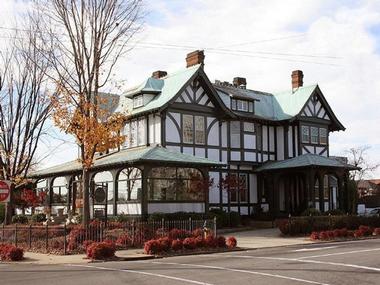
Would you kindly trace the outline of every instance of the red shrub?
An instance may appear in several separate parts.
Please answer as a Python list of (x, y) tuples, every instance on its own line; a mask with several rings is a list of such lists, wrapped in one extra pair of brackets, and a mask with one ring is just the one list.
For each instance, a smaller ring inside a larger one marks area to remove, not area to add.
[(157, 240), (150, 240), (146, 242), (145, 241), (144, 248), (144, 252), (147, 254), (157, 254), (161, 252), (162, 251), (160, 242)]
[(213, 235), (210, 235), (206, 237), (205, 241), (206, 247), (213, 248), (217, 247), (218, 245), (218, 240), (216, 238), (215, 239)]
[(228, 237), (226, 241), (226, 244), (228, 248), (235, 248), (237, 245), (237, 241), (235, 237)]
[(160, 247), (162, 251), (168, 251), (170, 249), (172, 240), (171, 239), (167, 237), (163, 237), (163, 238), (158, 239), (159, 244), (160, 242)]
[(125, 247), (129, 244), (131, 243), (131, 239), (129, 235), (128, 234), (124, 234), (120, 236), (119, 236), (116, 241), (116, 245), (121, 247)]
[(354, 237), (356, 238), (363, 237), (364, 236), (364, 232), (363, 231), (358, 229), (359, 230), (355, 230), (354, 233)]
[(334, 237), (334, 231), (327, 231), (327, 234), (329, 239), (333, 239)]
[(361, 225), (360, 227), (359, 225), (359, 229), (363, 234), (363, 236), (367, 236), (372, 235), (372, 229), (368, 226)]
[(23, 259), (23, 255), (24, 255), (23, 249), (22, 249), (10, 244), (0, 244), (0, 258), (1, 260), (12, 261), (19, 261)]
[(324, 231), (323, 231), (319, 233), (319, 239), (324, 240), (330, 239), (329, 238), (328, 232)]
[(86, 253), (87, 253), (87, 257), (92, 259), (101, 260), (108, 259), (114, 257), (116, 249), (114, 245), (106, 242), (95, 242), (88, 246)]
[(217, 239), (217, 243), (218, 247), (222, 248), (226, 247), (226, 240), (224, 236), (218, 236)]
[(196, 248), (196, 245), (195, 238), (185, 238), (183, 242), (183, 247), (186, 249), (192, 250)]
[(168, 235), (169, 238), (174, 240), (175, 239), (183, 239), (191, 236), (191, 233), (189, 231), (178, 229), (175, 228), (170, 231)]
[(376, 228), (373, 230), (373, 234), (376, 235), (380, 235), (380, 228)]
[(344, 228), (340, 229), (340, 236), (343, 237), (347, 237), (348, 236), (348, 232), (347, 228)]
[(312, 232), (310, 236), (310, 239), (313, 240), (318, 240), (319, 238), (319, 233), (317, 232)]
[(204, 233), (203, 229), (199, 228), (198, 228), (194, 230), (193, 229), (192, 236), (195, 237), (199, 237), (203, 238), (204, 237)]
[(339, 229), (335, 229), (334, 231), (333, 229), (333, 234), (334, 238), (338, 238), (341, 237), (341, 230)]
[(347, 237), (354, 237), (355, 236), (355, 232), (350, 230), (348, 231), (347, 232)]
[(206, 246), (206, 242), (205, 241), (202, 237), (203, 236), (197, 236), (199, 237), (195, 237), (195, 244), (196, 248), (201, 248)]
[(177, 251), (182, 250), (183, 246), (183, 244), (181, 240), (177, 239), (178, 240), (173, 240), (171, 246), (172, 250)]
[(87, 249), (90, 245), (94, 243), (94, 241), (90, 240), (85, 240), (82, 244), (83, 247), (86, 251)]

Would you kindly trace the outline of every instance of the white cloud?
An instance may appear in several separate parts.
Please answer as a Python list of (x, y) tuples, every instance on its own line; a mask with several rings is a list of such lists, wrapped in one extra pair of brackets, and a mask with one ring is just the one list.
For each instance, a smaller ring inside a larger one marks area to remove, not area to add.
[[(337, 116), (348, 129), (344, 132), (336, 132), (331, 135), (331, 154), (343, 154), (343, 150), (355, 145), (372, 145), (370, 156), (372, 161), (380, 161), (380, 137), (378, 132), (380, 121), (380, 114), (377, 110), (380, 102), (380, 58), (376, 50), (380, 40), (380, 35), (373, 34), (368, 30), (374, 25), (380, 25), (380, 5), (378, 1), (312, 1), (222, 0), (201, 0), (185, 1), (157, 0), (147, 2), (148, 17), (144, 30), (137, 38), (141, 41), (190, 47), (166, 49), (137, 46), (118, 65), (117, 73), (120, 80), (127, 80), (127, 86), (138, 84), (155, 70), (162, 69), (172, 72), (185, 66), (185, 54), (197, 48), (204, 48), (206, 55), (205, 70), (211, 79), (231, 80), (236, 76), (243, 76), (247, 78), (249, 88), (267, 91), (283, 90), (289, 88), (291, 70), (302, 69), (305, 75), (305, 84), (318, 83)], [(272, 41), (225, 48), (236, 50), (247, 50), (251, 52), (282, 53), (301, 55), (326, 55), (340, 59), (300, 56), (286, 56), (257, 53), (255, 58), (217, 53), (209, 48), (226, 46), (237, 43), (257, 41), (295, 35), (301, 36), (284, 40)], [(338, 65), (336, 66), (308, 63), (303, 61)], [(269, 58), (281, 58), (284, 60), (275, 60)], [(380, 176), (380, 169), (376, 175)]]

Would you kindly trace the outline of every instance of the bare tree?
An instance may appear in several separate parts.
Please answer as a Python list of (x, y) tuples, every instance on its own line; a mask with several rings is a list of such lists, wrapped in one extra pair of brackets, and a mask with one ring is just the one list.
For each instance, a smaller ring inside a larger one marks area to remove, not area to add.
[(380, 168), (380, 163), (374, 163), (370, 162), (367, 156), (368, 150), (372, 147), (368, 146), (359, 146), (357, 147), (353, 147), (348, 150), (346, 150), (346, 153), (348, 157), (348, 163), (355, 166), (360, 168), (360, 170), (351, 171), (350, 176), (351, 180), (355, 181), (356, 185), (365, 178), (372, 174), (379, 166)]
[[(45, 133), (45, 125), (50, 113), (50, 104), (46, 93), (48, 89), (46, 75), (48, 68), (47, 62), (42, 59), (40, 54), (36, 51), (34, 43), (36, 37), (30, 33), (26, 40), (14, 35), (12, 39), (8, 44), (8, 49), (4, 51), (0, 52), (0, 178), (11, 181), (15, 185), (23, 183), (30, 169), (34, 167), (38, 161), (36, 157), (36, 152), (41, 138)], [(13, 211), (12, 206), (12, 192), (11, 195), (11, 201), (7, 207), (6, 223), (10, 222), (11, 216)], [(39, 62), (38, 68), (35, 62)]]
[(123, 139), (120, 135), (123, 119), (121, 115), (101, 114), (103, 104), (99, 102), (100, 90), (110, 82), (113, 69), (122, 55), (128, 50), (126, 45), (130, 38), (141, 28), (142, 10), (142, 0), (35, 0), (35, 8), (30, 16), (39, 37), (38, 47), (54, 70), (51, 76), (56, 86), (56, 92), (53, 99), (54, 103), (53, 110), (54, 121), (59, 128), (75, 137), (81, 153), (80, 157), (83, 167), (82, 179), (83, 185), (83, 223), (88, 224), (90, 211), (89, 202), (89, 170), (93, 163), (95, 152), (114, 147), (121, 144)]

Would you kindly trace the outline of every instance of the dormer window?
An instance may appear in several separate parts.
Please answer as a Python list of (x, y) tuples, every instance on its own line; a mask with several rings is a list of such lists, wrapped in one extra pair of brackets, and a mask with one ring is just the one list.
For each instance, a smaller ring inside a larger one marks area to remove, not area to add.
[(244, 112), (254, 112), (254, 109), (253, 102), (248, 101), (246, 100), (236, 99), (232, 99), (231, 104), (231, 106), (232, 110)]
[(138, 96), (134, 96), (133, 99), (133, 108), (137, 108), (143, 106), (143, 95), (136, 95)]

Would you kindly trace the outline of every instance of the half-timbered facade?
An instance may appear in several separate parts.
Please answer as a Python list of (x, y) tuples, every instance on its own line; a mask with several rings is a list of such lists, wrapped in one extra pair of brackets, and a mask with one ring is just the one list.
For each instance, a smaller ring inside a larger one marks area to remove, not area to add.
[[(94, 182), (109, 183), (107, 204), (113, 207), (108, 214), (149, 214), (155, 212), (193, 211), (202, 212), (212, 207), (217, 207), (247, 215), (260, 211), (268, 211), (274, 215), (299, 213), (308, 207), (315, 207), (323, 211), (345, 207), (344, 188), (350, 166), (343, 161), (329, 157), (329, 133), (345, 129), (335, 116), (318, 85), (303, 86), (303, 71), (293, 71), (292, 76), (292, 88), (286, 92), (272, 93), (248, 89), (245, 78), (235, 77), (232, 83), (217, 81), (212, 83), (205, 72), (203, 51), (196, 51), (187, 55), (185, 69), (169, 75), (164, 71), (157, 71), (140, 85), (121, 95), (116, 111), (127, 113), (129, 117), (124, 129), (127, 140), (120, 151), (110, 152), (107, 157), (127, 155), (135, 150), (150, 148), (163, 148), (170, 155), (176, 154), (196, 158), (192, 164), (186, 163), (186, 157), (166, 163), (161, 160), (166, 169), (156, 169), (145, 162), (137, 167), (143, 172), (137, 176), (142, 182), (136, 182), (136, 178), (129, 175), (134, 172), (128, 168), (133, 165), (127, 158), (118, 165), (110, 164), (101, 171), (108, 170), (108, 178), (95, 178), (99, 170), (94, 169)], [(188, 177), (189, 169), (184, 170), (183, 165), (196, 169), (201, 168), (202, 176), (211, 178), (213, 182), (202, 206), (193, 206), (201, 201), (185, 193), (188, 183), (181, 178)], [(67, 193), (71, 193), (75, 172), (68, 166), (55, 170), (49, 169), (35, 173), (35, 178), (49, 178), (66, 175)], [(227, 174), (240, 178), (239, 189), (224, 191), (219, 183)], [(119, 174), (123, 172), (125, 184), (120, 185)], [(54, 181), (42, 186), (54, 189)], [(161, 165), (158, 157), (151, 165)], [(71, 202), (65, 202), (69, 207), (76, 202), (71, 198)], [(197, 165), (196, 159), (203, 159), (203, 164)], [(130, 207), (134, 203), (142, 206)], [(129, 169), (126, 173), (122, 167)]]

